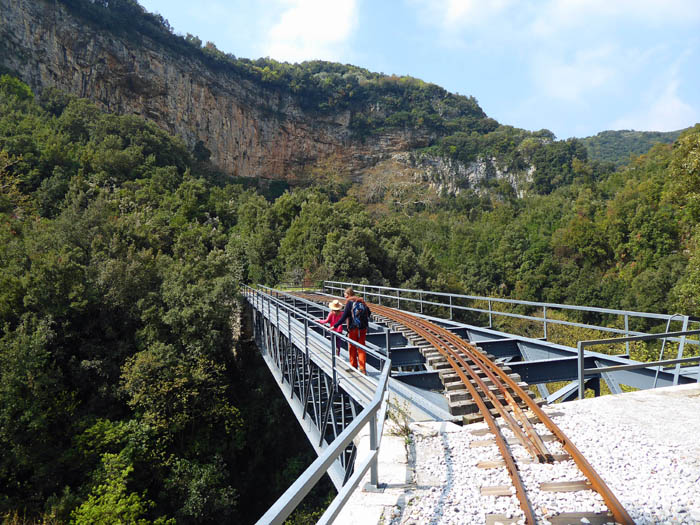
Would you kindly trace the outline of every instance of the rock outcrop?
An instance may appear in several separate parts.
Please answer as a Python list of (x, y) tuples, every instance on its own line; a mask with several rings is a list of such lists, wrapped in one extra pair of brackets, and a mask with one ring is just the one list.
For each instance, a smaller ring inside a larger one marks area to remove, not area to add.
[[(411, 200), (419, 192), (458, 194), (465, 187), (480, 192), (494, 179), (506, 179), (520, 196), (532, 178), (532, 169), (519, 174), (500, 167), (498, 159), (481, 157), (469, 164), (417, 151), (436, 142), (435, 132), (411, 126), (382, 128), (382, 133), (374, 133), (364, 140), (354, 135), (351, 130), (352, 110), (312, 111), (288, 88), (258, 81), (232, 66), (213, 67), (202, 55), (166, 30), (151, 35), (132, 29), (113, 29), (90, 19), (70, 5), (81, 3), (74, 0), (0, 0), (0, 67), (17, 75), (37, 93), (47, 87), (54, 87), (92, 101), (105, 110), (113, 113), (141, 115), (181, 138), (193, 150), (201, 143), (211, 154), (210, 161), (221, 170), (233, 176), (267, 179), (302, 180), (317, 166), (330, 167), (331, 171), (349, 176), (353, 181), (377, 179), (371, 182), (379, 188), (366, 202), (378, 199), (382, 188), (390, 188)], [(379, 103), (361, 109), (380, 120), (388, 116)], [(105, 0), (89, 0), (95, 4)]]
[(238, 75), (233, 71), (216, 71), (195, 57), (182, 55), (145, 35), (136, 40), (92, 26), (58, 2), (45, 0), (0, 0), (0, 66), (15, 73), (35, 91), (52, 86), (93, 101), (105, 110), (116, 113), (141, 115), (180, 137), (192, 148), (200, 141), (211, 153), (211, 161), (224, 172), (243, 177), (290, 178), (322, 158), (334, 158), (351, 173), (357, 174), (392, 153), (426, 145), (430, 140), (428, 133), (413, 129), (397, 130), (363, 142), (354, 138), (350, 130), (350, 111), (327, 114), (310, 113), (304, 110), (291, 92), (267, 87)]

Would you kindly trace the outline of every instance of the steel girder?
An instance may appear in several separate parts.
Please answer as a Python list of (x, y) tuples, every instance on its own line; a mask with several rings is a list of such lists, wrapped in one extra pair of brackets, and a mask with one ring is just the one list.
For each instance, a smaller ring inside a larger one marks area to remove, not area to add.
[[(334, 381), (332, 376), (310, 358), (304, 348), (299, 347), (289, 333), (293, 321), (285, 313), (282, 320), (288, 329), (287, 333), (280, 326), (279, 311), (260, 311), (253, 307), (253, 322), (256, 343), (267, 365), (300, 423), (311, 444), (319, 455), (350, 423), (362, 410), (362, 406)], [(356, 447), (352, 442), (328, 472), (335, 486), (339, 489), (352, 474), (356, 452)], [(308, 344), (308, 337), (304, 343)]]

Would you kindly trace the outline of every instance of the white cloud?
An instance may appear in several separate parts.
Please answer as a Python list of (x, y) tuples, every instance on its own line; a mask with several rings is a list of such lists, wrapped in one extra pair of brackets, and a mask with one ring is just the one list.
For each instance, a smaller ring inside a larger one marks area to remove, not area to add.
[(533, 20), (529, 29), (534, 36), (544, 37), (556, 34), (569, 34), (576, 30), (584, 32), (595, 31), (598, 24), (612, 22), (623, 26), (640, 23), (651, 26), (662, 24), (685, 24), (697, 22), (700, 18), (700, 3), (695, 0), (551, 0), (533, 12), (538, 13)]
[(491, 23), (478, 28), (493, 34), (494, 25), (524, 29), (523, 33), (535, 36), (545, 36), (569, 31), (573, 28), (578, 28), (584, 32), (591, 29), (600, 20), (618, 21), (623, 24), (642, 22), (652, 24), (678, 23), (683, 24), (693, 23), (700, 20), (700, 2), (695, 0), (521, 0), (517, 2), (513, 0), (410, 0), (413, 4), (418, 6), (432, 21), (448, 31), (477, 26), (486, 22)]
[(438, 2), (432, 2), (430, 3), (442, 12), (442, 22), (445, 27), (452, 28), (463, 24), (470, 25), (483, 22), (498, 15), (507, 9), (513, 2), (513, 0), (493, 0), (485, 2), (481, 0), (442, 0)]
[(533, 81), (539, 92), (551, 97), (568, 102), (577, 102), (584, 96), (595, 90), (603, 89), (615, 82), (620, 70), (618, 63), (619, 57), (612, 46), (603, 46), (598, 48), (580, 51), (576, 52), (571, 60), (566, 60), (547, 55), (543, 55), (537, 58), (532, 70)]
[(627, 129), (657, 131), (672, 131), (687, 127), (692, 125), (700, 120), (700, 113), (688, 103), (684, 102), (678, 93), (680, 82), (678, 76), (678, 62), (671, 69), (667, 83), (659, 89), (653, 89), (645, 98), (647, 103), (642, 107), (637, 109), (634, 113), (621, 117), (611, 124), (610, 129)]
[(446, 45), (452, 47), (455, 43), (453, 39), (460, 39), (460, 32), (467, 29), (476, 33), (482, 33), (493, 36), (503, 37), (505, 32), (502, 28), (510, 23), (510, 15), (520, 10), (515, 0), (408, 0), (406, 1), (417, 8), (418, 17), (421, 22), (430, 25), (437, 26), (443, 34), (441, 36)]
[(357, 24), (357, 8), (355, 0), (284, 0), (285, 8), (278, 21), (269, 31), (264, 49), (265, 54), (277, 60), (296, 62), (316, 59), (337, 60), (342, 56), (344, 46), (353, 33)]

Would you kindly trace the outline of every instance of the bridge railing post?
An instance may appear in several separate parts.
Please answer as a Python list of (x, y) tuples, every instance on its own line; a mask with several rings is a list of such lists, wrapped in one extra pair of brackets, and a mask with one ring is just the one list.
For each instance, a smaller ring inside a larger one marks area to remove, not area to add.
[(332, 372), (333, 390), (337, 392), (337, 376), (336, 359), (336, 355), (337, 341), (335, 335), (331, 330), (331, 343), (332, 365)]
[(280, 341), (280, 335), (279, 312), (279, 302), (275, 302), (276, 311), (276, 315), (275, 338), (275, 360), (279, 368), (281, 368), (281, 364)]
[(579, 384), (578, 391), (579, 399), (584, 399), (585, 389), (584, 364), (584, 345), (582, 340), (577, 343), (578, 359), (578, 378)]
[[(677, 352), (677, 359), (681, 359), (683, 355), (686, 338), (685, 336), (682, 336)], [(674, 377), (673, 384), (674, 386), (678, 385), (681, 364), (677, 362), (674, 372)], [(682, 331), (685, 332), (688, 328), (688, 324), (689, 318), (687, 315), (683, 317)]]
[(385, 329), (385, 339), (387, 358), (391, 359), (390, 335), (390, 330), (388, 326)]
[(543, 305), (543, 334), (544, 340), (547, 340), (548, 336), (547, 327), (547, 307)]
[[(378, 420), (377, 413), (375, 413), (370, 420), (370, 452), (372, 453), (378, 449), (378, 428), (377, 430)], [(378, 454), (372, 461), (370, 468), (370, 485), (374, 488), (378, 488)]]
[[(267, 304), (268, 314), (266, 331), (268, 335), (270, 333), (270, 329), (269, 329), (272, 318), (271, 317), (271, 303), (270, 298), (266, 296), (265, 299)], [(269, 339), (269, 342), (267, 352), (268, 355), (274, 355), (272, 338), (266, 335), (266, 340)]]

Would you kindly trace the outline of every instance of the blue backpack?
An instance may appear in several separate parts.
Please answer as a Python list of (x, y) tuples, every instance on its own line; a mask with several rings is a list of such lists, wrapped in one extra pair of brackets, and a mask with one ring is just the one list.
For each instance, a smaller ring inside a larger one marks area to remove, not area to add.
[(350, 328), (354, 328), (365, 329), (368, 327), (370, 311), (368, 307), (364, 302), (358, 301), (354, 301), (351, 310), (351, 317)]

